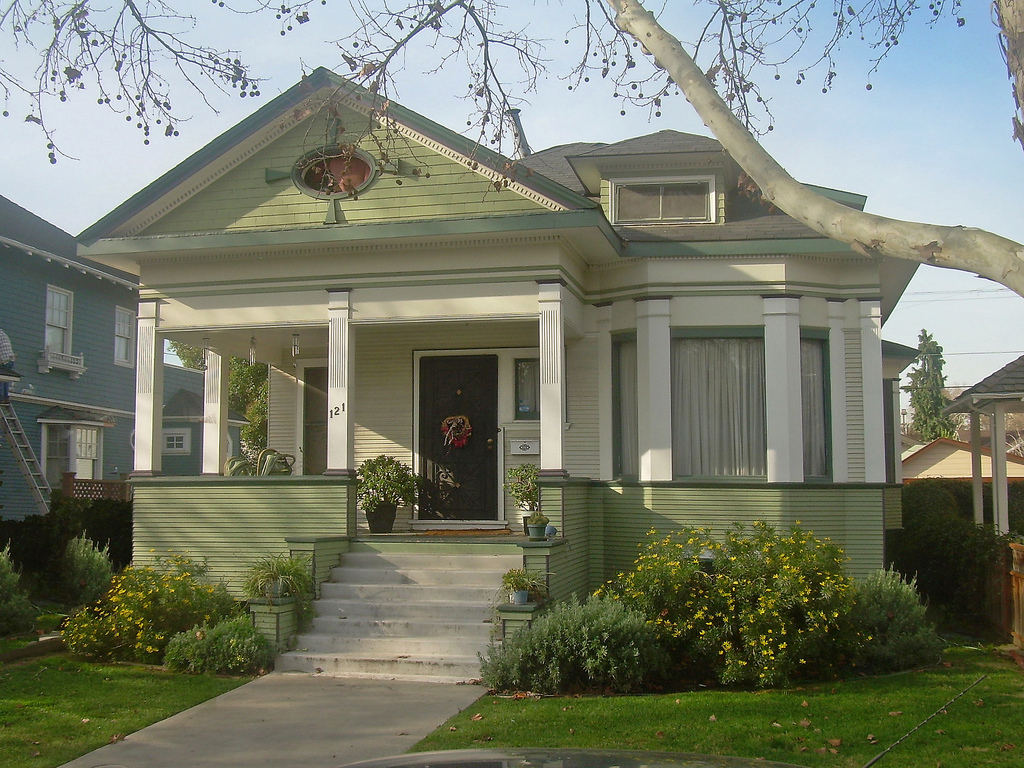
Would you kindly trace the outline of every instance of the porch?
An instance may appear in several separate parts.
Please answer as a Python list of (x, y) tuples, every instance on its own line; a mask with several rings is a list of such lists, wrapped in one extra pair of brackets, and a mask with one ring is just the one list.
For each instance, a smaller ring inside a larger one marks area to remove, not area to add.
[(441, 542), (465, 549), (515, 551), (526, 568), (549, 574), (549, 592), (554, 600), (585, 595), (630, 566), (649, 531), (664, 534), (686, 527), (705, 527), (720, 535), (734, 523), (762, 519), (781, 529), (797, 524), (837, 543), (848, 554), (850, 574), (861, 579), (883, 565), (884, 530), (900, 525), (900, 487), (880, 484), (777, 484), (740, 486), (726, 483), (629, 483), (596, 481), (586, 478), (540, 477), (541, 507), (559, 533), (553, 540), (532, 543), (521, 532), (519, 521), (510, 521), (507, 535), (492, 529), (483, 534), (434, 528), (421, 531), (370, 536), (358, 527), (353, 476), (297, 475), (261, 477), (147, 477), (134, 479), (134, 563), (142, 566), (171, 555), (186, 555), (206, 562), (211, 577), (222, 581), (238, 596), (242, 577), (252, 561), (265, 554), (306, 553), (312, 556), (315, 579), (322, 582), (356, 541), (382, 541), (427, 549)]

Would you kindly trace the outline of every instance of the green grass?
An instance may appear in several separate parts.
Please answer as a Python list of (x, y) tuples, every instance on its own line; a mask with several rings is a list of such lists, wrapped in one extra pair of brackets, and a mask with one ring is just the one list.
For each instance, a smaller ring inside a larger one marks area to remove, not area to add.
[(455, 717), (413, 748), (418, 751), (467, 748), (558, 747), (639, 749), (755, 757), (807, 766), (859, 768), (985, 674), (985, 679), (878, 762), (881, 768), (1005, 766), (1016, 768), (1024, 763), (1024, 674), (1013, 662), (991, 650), (960, 648), (947, 651), (944, 665), (902, 674), (756, 692), (716, 690), (679, 694), (617, 697), (515, 698), (488, 696)]
[(118, 664), (95, 664), (73, 659), (65, 653), (22, 662), (0, 664), (0, 768), (47, 768), (60, 765), (137, 730), (241, 685), (250, 679), (175, 674), (158, 667)]

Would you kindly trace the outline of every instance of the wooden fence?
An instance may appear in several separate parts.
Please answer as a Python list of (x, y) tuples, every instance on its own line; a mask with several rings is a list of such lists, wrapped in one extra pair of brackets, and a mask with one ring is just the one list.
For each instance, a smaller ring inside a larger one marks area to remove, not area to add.
[(62, 478), (61, 491), (64, 496), (70, 498), (80, 498), (89, 500), (106, 499), (125, 501), (130, 501), (132, 497), (131, 486), (127, 483), (122, 481), (104, 480), (77, 479), (75, 472), (64, 472)]
[(1010, 545), (1012, 556), (1012, 563), (1010, 572), (1011, 610), (1011, 618), (1009, 630), (1015, 645), (1020, 648), (1024, 648), (1024, 545), (1015, 543)]

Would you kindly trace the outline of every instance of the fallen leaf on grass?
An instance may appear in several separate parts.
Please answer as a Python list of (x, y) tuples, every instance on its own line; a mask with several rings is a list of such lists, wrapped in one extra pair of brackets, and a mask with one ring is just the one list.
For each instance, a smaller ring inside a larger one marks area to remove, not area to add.
[(1007, 743), (1009, 744), (1005, 744), (1000, 747), (1000, 751), (1009, 751), (1015, 749), (1016, 745), (1015, 744), (1011, 744)]
[(827, 754), (827, 750), (825, 747), (821, 747), (814, 750), (819, 754)]
[(801, 704), (802, 707), (809, 707), (809, 704), (805, 699)]
[(572, 735), (576, 734), (575, 733), (575, 729), (574, 728), (570, 728), (569, 730), (569, 734)]
[(973, 702), (976, 706), (980, 707), (984, 706), (984, 701), (980, 699)]
[(782, 725), (776, 721), (773, 721), (771, 724), (772, 727), (782, 728)]
[(887, 714), (894, 717), (900, 716), (904, 713), (901, 711), (891, 711)]
[(479, 713), (475, 713), (477, 714), (472, 715), (470, 719), (473, 721), (479, 721), (483, 719), (483, 715)]
[(709, 718), (709, 722), (715, 722), (717, 721), (717, 717), (715, 715), (711, 715)]
[(834, 754), (838, 754), (838, 750), (835, 748), (831, 748), (831, 746), (828, 750), (829, 753)]
[(656, 738), (663, 739), (664, 737), (664, 732), (659, 730), (655, 734)]
[(944, 735), (945, 733), (946, 732), (942, 729), (936, 729), (935, 733), (939, 735)]
[(454, 732), (458, 730), (457, 729), (455, 726), (450, 726), (449, 729), (450, 732)]
[(125, 739), (125, 734), (118, 733), (113, 735), (109, 738), (108, 743), (111, 744), (116, 743)]
[(840, 747), (842, 743), (842, 738), (836, 738), (834, 739), (829, 739), (827, 743), (834, 747)]
[(798, 724), (802, 727), (806, 728), (810, 726), (811, 725), (810, 721), (806, 719), (802, 719)]

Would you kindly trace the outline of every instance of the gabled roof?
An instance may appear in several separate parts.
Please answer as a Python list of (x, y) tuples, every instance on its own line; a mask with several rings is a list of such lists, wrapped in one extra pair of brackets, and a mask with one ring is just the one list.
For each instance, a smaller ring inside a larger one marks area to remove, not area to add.
[(310, 98), (325, 93), (362, 112), (383, 112), (387, 121), (400, 129), (404, 128), (430, 139), (467, 160), (469, 165), (475, 165), (496, 173), (505, 174), (512, 168), (514, 181), (569, 209), (594, 208), (596, 203), (540, 174), (515, 173), (516, 164), (511, 160), (394, 102), (380, 97), (320, 66), (300, 81), (222, 134), (174, 168), (144, 188), (80, 234), (78, 239), (87, 245), (110, 234), (133, 217), (197, 174), (216, 160), (239, 149), (242, 144), (280, 119), (289, 115)]
[(956, 413), (967, 412), (978, 405), (1000, 400), (1024, 400), (1024, 356), (1021, 356), (966, 390), (944, 409), (944, 413)]
[[(904, 452), (901, 459), (903, 463), (932, 452), (941, 447), (948, 447), (957, 451), (962, 451), (970, 454), (973, 448), (969, 443), (952, 439), (939, 437), (926, 444), (917, 446)], [(1024, 458), (1007, 452), (1006, 457), (1008, 462), (1013, 464), (1024, 465)], [(991, 457), (991, 447), (982, 446), (980, 450), (981, 455)]]

